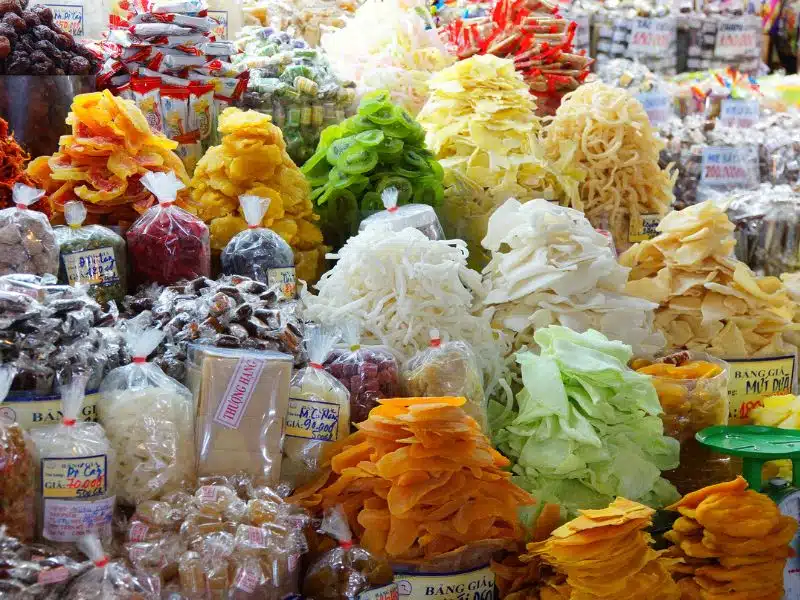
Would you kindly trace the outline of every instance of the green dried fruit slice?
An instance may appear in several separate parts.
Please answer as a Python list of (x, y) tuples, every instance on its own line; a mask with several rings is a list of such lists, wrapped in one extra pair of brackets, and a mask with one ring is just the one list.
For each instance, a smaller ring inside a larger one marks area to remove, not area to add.
[(379, 146), (384, 141), (385, 137), (384, 133), (379, 129), (371, 129), (360, 133), (355, 137), (358, 141), (366, 146), (372, 147)]
[(409, 202), (413, 196), (414, 192), (414, 188), (411, 182), (407, 178), (397, 175), (384, 177), (378, 184), (377, 189), (378, 194), (380, 194), (386, 189), (392, 187), (396, 188), (398, 192), (398, 206)]
[(327, 161), (333, 166), (337, 166), (340, 156), (347, 150), (357, 145), (360, 146), (360, 145), (353, 135), (348, 137), (342, 138), (332, 143), (326, 152)]
[(378, 156), (376, 151), (359, 143), (357, 143), (346, 149), (340, 156), (336, 166), (343, 172), (349, 174), (356, 174), (365, 173), (373, 169), (378, 164)]

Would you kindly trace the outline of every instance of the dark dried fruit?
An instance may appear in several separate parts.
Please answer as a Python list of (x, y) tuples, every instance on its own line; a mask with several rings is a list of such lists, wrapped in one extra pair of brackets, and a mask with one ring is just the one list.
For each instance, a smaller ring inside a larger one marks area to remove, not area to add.
[(23, 11), (22, 16), (28, 28), (32, 28), (41, 24), (41, 21), (37, 14), (31, 11)]
[(0, 59), (5, 59), (11, 52), (11, 45), (8, 39), (5, 37), (0, 36)]
[(18, 0), (0, 0), (0, 14), (9, 13), (9, 12), (21, 14), (22, 11), (21, 6)]
[(30, 61), (26, 56), (15, 53), (12, 56), (10, 63), (7, 68), (7, 73), (11, 75), (24, 75), (28, 73), (31, 67)]
[(4, 22), (0, 22), (0, 35), (6, 37), (9, 41), (13, 43), (17, 40), (17, 36), (16, 31), (12, 26)]
[(41, 76), (49, 74), (52, 64), (49, 60), (45, 62), (38, 62), (32, 65), (30, 72), (33, 75)]
[(56, 36), (55, 45), (59, 48), (63, 50), (68, 50), (74, 47), (74, 39), (70, 36), (66, 34), (61, 34)]
[(48, 25), (53, 22), (53, 15), (52, 11), (49, 7), (42, 5), (34, 5), (30, 10), (35, 14), (36, 14), (42, 23)]
[(49, 63), (51, 62), (49, 58), (46, 53), (45, 53), (40, 50), (34, 50), (30, 55), (30, 59), (32, 63), (45, 63), (45, 62)]
[(42, 40), (42, 39), (54, 42), (57, 34), (48, 27), (44, 25), (40, 25), (35, 27), (34, 27), (32, 31), (34, 36), (37, 40)]
[(80, 75), (89, 74), (91, 66), (88, 60), (79, 56), (75, 56), (70, 59), (68, 67), (69, 74), (74, 75)]
[(24, 19), (15, 13), (10, 12), (3, 15), (3, 22), (7, 23), (12, 26), (13, 26), (15, 30), (19, 32), (24, 31), (28, 28)]

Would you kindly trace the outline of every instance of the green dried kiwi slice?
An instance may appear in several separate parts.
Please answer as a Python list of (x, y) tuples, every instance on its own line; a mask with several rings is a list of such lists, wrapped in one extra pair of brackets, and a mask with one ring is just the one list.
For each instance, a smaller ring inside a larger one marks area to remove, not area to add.
[(335, 167), (330, 171), (329, 180), (331, 187), (338, 189), (349, 189), (356, 185), (369, 184), (369, 178), (359, 174), (352, 174), (346, 173)]
[(365, 146), (372, 147), (379, 146), (385, 138), (384, 132), (379, 129), (371, 129), (362, 132), (356, 135), (356, 139)]
[(317, 151), (324, 149), (325, 151), (334, 142), (346, 136), (348, 131), (340, 124), (334, 124), (327, 127), (321, 132), (319, 141)]
[(443, 180), (444, 176), (444, 170), (440, 163), (436, 159), (430, 158), (428, 160), (428, 164), (434, 176), (439, 180)]
[(425, 204), (433, 206), (438, 206), (443, 202), (444, 196), (444, 189), (441, 182), (430, 176), (418, 179), (415, 183), (415, 189), (413, 197), (413, 202), (421, 204)]
[(338, 162), (340, 157), (345, 151), (354, 146), (360, 145), (355, 138), (355, 136), (347, 136), (349, 137), (342, 138), (332, 143), (326, 152), (327, 161), (333, 166), (338, 166)]
[(362, 196), (361, 205), (361, 209), (364, 211), (379, 211), (385, 209), (382, 200), (381, 195), (374, 191), (369, 191)]
[(301, 172), (307, 177), (312, 186), (315, 184), (310, 181), (313, 179), (322, 177), (326, 177), (330, 169), (330, 166), (327, 161), (326, 156), (326, 152), (320, 148), (307, 160), (301, 168)]
[(379, 125), (384, 126), (394, 123), (398, 118), (394, 110), (394, 107), (390, 104), (386, 104), (368, 115), (367, 118), (374, 123)]
[(398, 206), (409, 202), (413, 196), (414, 192), (414, 187), (410, 181), (406, 178), (398, 175), (391, 175), (383, 178), (378, 184), (377, 189), (378, 194), (382, 194), (385, 189), (392, 187), (396, 188), (398, 192)]
[(390, 98), (389, 93), (385, 90), (377, 90), (363, 95), (358, 108), (358, 113), (361, 115), (368, 116), (376, 112), (385, 106), (390, 105)]
[(376, 148), (376, 149), (382, 161), (392, 163), (400, 160), (405, 146), (403, 140), (397, 138), (385, 137), (384, 139)]
[(330, 187), (326, 184), (318, 187), (315, 187), (312, 191), (309, 197), (311, 202), (317, 201), (328, 191)]
[(346, 135), (352, 135), (367, 131), (375, 128), (375, 124), (366, 117), (362, 115), (356, 115), (342, 122), (342, 125), (347, 131)]
[(356, 174), (365, 173), (375, 168), (378, 162), (378, 156), (376, 151), (359, 143), (356, 143), (344, 151), (339, 157), (337, 164), (337, 168), (341, 171), (347, 174)]

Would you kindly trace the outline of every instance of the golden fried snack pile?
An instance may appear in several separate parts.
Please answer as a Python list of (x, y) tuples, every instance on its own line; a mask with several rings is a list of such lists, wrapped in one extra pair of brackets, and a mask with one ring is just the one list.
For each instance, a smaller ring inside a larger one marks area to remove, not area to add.
[(656, 327), (665, 333), (669, 348), (705, 351), (717, 357), (735, 359), (781, 355), (795, 350), (784, 338), (783, 334), (799, 327), (793, 320), (797, 307), (783, 283), (776, 277), (756, 277), (745, 264), (735, 259), (732, 253), (735, 243), (732, 233), (735, 228), (722, 210), (709, 201), (667, 214), (661, 222), (658, 237), (633, 246), (620, 257), (621, 265), (632, 268), (626, 289), (628, 293), (659, 303), (655, 318)]
[(580, 511), (580, 516), (555, 530), (546, 541), (527, 544), (528, 554), (520, 558), (525, 562), (537, 557), (555, 569), (556, 575), (545, 579), (539, 596), (544, 600), (563, 598), (574, 600), (604, 599), (613, 600), (680, 600), (681, 595), (668, 570), (669, 561), (650, 547), (651, 537), (643, 530), (649, 526), (655, 510), (620, 497), (605, 509)]
[(518, 517), (519, 506), (534, 504), (529, 494), (511, 483), (507, 459), (494, 450), (476, 422), (463, 411), (464, 398), (404, 398), (379, 400), (380, 405), (372, 410), (367, 420), (357, 425), (359, 431), (349, 437), (331, 461), (331, 473), (299, 490), (288, 500), (312, 509), (323, 509), (341, 504), (356, 538), (367, 551), (394, 561), (428, 560), (471, 544), (491, 540), (517, 541), (523, 538), (523, 530)]
[(242, 111), (236, 108), (228, 108), (219, 117), (219, 131), (223, 136), (221, 145), (211, 147), (198, 163), (191, 182), (191, 200), (178, 204), (209, 223), (212, 250), (222, 251), (233, 236), (249, 227), (239, 212), (239, 195), (251, 195), (269, 199), (270, 203), (261, 225), (278, 233), (293, 248), (297, 278), (312, 283), (318, 279), (324, 267), (324, 256), (326, 251), (309, 196), (310, 188), (305, 178), (286, 152), (286, 146), (280, 129), (272, 124), (270, 116), (252, 111)]
[(682, 513), (665, 537), (674, 543), (667, 553), (680, 560), (671, 568), (685, 600), (780, 600), (783, 596), (783, 575), (786, 559), (794, 554), (790, 545), (798, 526), (796, 519), (781, 514), (773, 501), (765, 495), (747, 489), (747, 483), (741, 476), (733, 481), (707, 487), (689, 494), (670, 508)]

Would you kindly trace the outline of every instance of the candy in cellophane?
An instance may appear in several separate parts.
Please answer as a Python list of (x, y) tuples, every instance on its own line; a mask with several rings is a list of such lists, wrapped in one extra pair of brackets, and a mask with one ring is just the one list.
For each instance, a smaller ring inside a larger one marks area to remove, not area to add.
[(178, 191), (185, 187), (173, 173), (147, 172), (141, 179), (142, 184), (155, 195), (159, 203), (143, 214), (131, 227), (127, 233), (128, 246), (132, 268), (132, 277), (135, 285), (157, 283), (168, 285), (183, 280), (210, 275), (210, 240), (208, 227), (201, 220), (175, 205)]
[(0, 275), (15, 273), (25, 273), (38, 275), (57, 274), (59, 261), (58, 245), (46, 215), (37, 211), (29, 210), (30, 206), (37, 202), (44, 196), (45, 192), (20, 183), (15, 183), (13, 189), (14, 207), (0, 210)]

